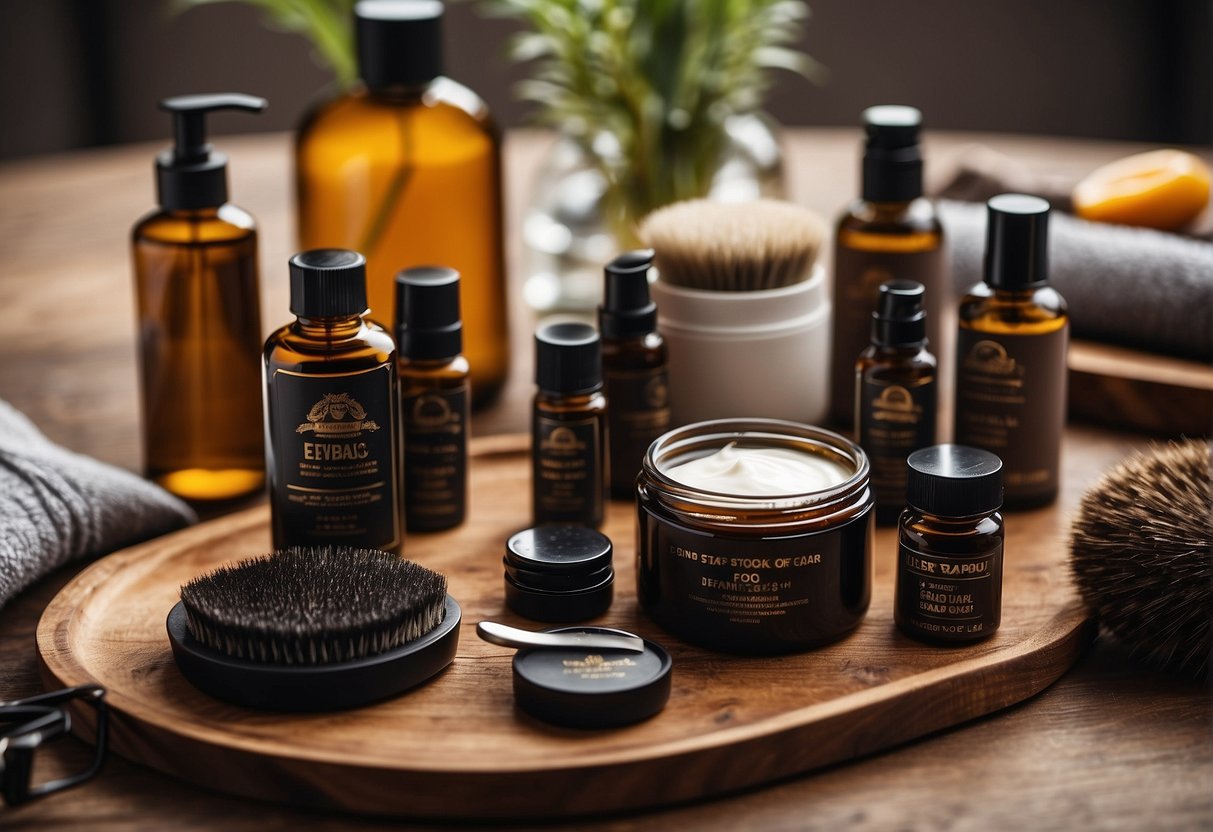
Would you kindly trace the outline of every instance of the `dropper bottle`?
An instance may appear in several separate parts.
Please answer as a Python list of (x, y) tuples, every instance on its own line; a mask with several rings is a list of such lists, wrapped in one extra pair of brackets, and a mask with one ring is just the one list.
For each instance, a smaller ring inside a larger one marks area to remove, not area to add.
[(173, 114), (175, 146), (155, 159), (159, 208), (139, 221), (132, 230), (132, 256), (137, 307), (145, 475), (173, 493), (190, 501), (226, 501), (259, 492), (265, 483), (259, 351), (261, 343), (257, 240), (254, 220), (247, 212), (228, 202), (227, 157), (213, 150), (206, 137), (206, 114), (219, 110), (262, 111), (266, 100), (238, 94), (176, 96), (160, 102), (160, 108)]
[(453, 269), (442, 267), (418, 267), (402, 271), (396, 278), (396, 307), (400, 408), (404, 445), (403, 468), (406, 528), (409, 532), (445, 530), (463, 522), (467, 510), (467, 442), (469, 425), (469, 363), (462, 353), (463, 329), (460, 314), (460, 274)]
[(871, 467), (871, 483), (876, 499), (876, 516), (879, 524), (895, 523), (903, 506), (907, 475), (906, 458), (915, 451), (935, 444), (937, 404), (937, 361), (928, 349), (924, 303), (925, 289), (921, 283), (901, 280), (884, 282), (881, 286), (876, 310), (872, 315), (870, 346), (860, 355), (856, 365), (856, 414), (857, 440), (869, 456)]
[(635, 481), (649, 445), (670, 428), (666, 343), (656, 328), (657, 308), (650, 297), (648, 276), (655, 255), (652, 249), (623, 253), (605, 267), (604, 302), (599, 308), (599, 327), (602, 343), (602, 359), (606, 398), (610, 404), (608, 415), (610, 494), (613, 499), (632, 499), (635, 492)]

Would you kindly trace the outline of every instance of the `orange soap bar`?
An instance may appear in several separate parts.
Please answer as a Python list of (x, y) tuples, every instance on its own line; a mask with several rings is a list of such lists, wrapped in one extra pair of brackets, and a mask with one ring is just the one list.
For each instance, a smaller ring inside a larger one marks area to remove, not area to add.
[(1141, 226), (1167, 230), (1177, 228), (1197, 216), (1210, 200), (1210, 171), (1204, 162), (1194, 154), (1172, 149), (1165, 149), (1133, 155), (1101, 167), (1090, 174), (1075, 187), (1073, 197), (1075, 214), (1088, 220)]

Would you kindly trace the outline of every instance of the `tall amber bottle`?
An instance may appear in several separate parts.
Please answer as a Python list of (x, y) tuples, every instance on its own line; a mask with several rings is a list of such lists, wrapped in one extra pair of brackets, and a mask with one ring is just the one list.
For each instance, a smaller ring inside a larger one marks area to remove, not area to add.
[(435, 0), (365, 0), (354, 7), (361, 85), (311, 111), (299, 129), (295, 154), (299, 240), (301, 248), (342, 247), (364, 252), (368, 262), (368, 295), (372, 317), (392, 329), (394, 278), (399, 269), (439, 262), (461, 273), (466, 356), (469, 360), (475, 407), (495, 399), (506, 378), (509, 362), (504, 265), (499, 140), (484, 102), (468, 89), (442, 76), (441, 24), (443, 5)]
[(604, 520), (604, 491), (607, 485), (607, 401), (602, 391), (601, 346), (598, 333), (590, 325), (568, 322), (542, 326), (536, 334), (536, 392), (532, 413), (532, 500), (534, 525), (549, 523), (565, 523), (598, 527)]
[(256, 228), (252, 216), (227, 201), (227, 156), (213, 151), (206, 139), (205, 116), (214, 110), (233, 109), (257, 112), (267, 106), (263, 98), (232, 94), (174, 97), (159, 104), (174, 116), (175, 148), (156, 157), (156, 178), (159, 209), (143, 218), (132, 231), (132, 254), (137, 303), (145, 475), (171, 492), (190, 501), (225, 501), (255, 493), (264, 486), (264, 462), (259, 355), (261, 340)]
[(876, 499), (877, 523), (891, 524), (897, 521), (904, 503), (907, 473), (906, 460), (911, 453), (935, 444), (937, 405), (937, 360), (928, 349), (924, 308), (924, 287), (915, 281), (890, 281), (881, 285), (877, 309), (872, 315), (871, 344), (858, 358), (855, 371), (856, 395), (856, 438), (871, 460), (871, 483)]
[(1006, 506), (1022, 508), (1053, 502), (1059, 490), (1061, 441), (1065, 422), (1069, 320), (1064, 298), (1048, 285), (1047, 237), (1048, 203), (1038, 197), (1006, 193), (989, 200), (984, 282), (972, 288), (960, 302), (957, 358), (955, 430), (956, 442), (989, 450), (1003, 459)]
[(830, 420), (839, 426), (849, 426), (853, 420), (855, 400), (854, 359), (867, 346), (871, 312), (875, 309), (880, 284), (892, 279), (914, 280), (926, 286), (928, 337), (941, 364), (941, 372), (946, 372), (951, 338), (944, 321), (949, 319), (952, 295), (947, 269), (943, 230), (932, 203), (923, 197), (922, 162), (919, 145), (921, 113), (913, 107), (886, 105), (866, 109), (863, 116), (867, 136), (862, 171), (862, 196), (843, 213), (836, 226), (834, 257)]
[(396, 307), (400, 407), (403, 436), (403, 467), (406, 528), (407, 532), (444, 530), (462, 523), (466, 515), (469, 417), (469, 367), (462, 352), (463, 332), (460, 315), (460, 276), (455, 270), (441, 267), (418, 267), (401, 272), (397, 277)]
[(360, 254), (349, 250), (325, 249), (299, 253), (290, 259), (290, 304), (296, 320), (272, 333), (264, 346), (265, 416), (272, 532), (274, 547), (336, 545), (399, 551), (403, 541), (401, 494), (399, 471), (400, 451), (395, 343), (388, 333), (366, 317), (365, 260)]
[(634, 499), (636, 479), (649, 445), (670, 428), (667, 346), (657, 328), (657, 308), (650, 298), (648, 275), (655, 253), (650, 249), (623, 253), (605, 267), (604, 301), (599, 308), (599, 327), (602, 343), (602, 361), (606, 398), (610, 405), (608, 422), (610, 483), (610, 494), (613, 499)]

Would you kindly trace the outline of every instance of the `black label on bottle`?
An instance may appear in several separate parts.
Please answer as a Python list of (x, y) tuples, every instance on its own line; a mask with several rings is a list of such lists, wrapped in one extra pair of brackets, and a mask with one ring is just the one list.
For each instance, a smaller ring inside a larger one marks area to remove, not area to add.
[(404, 472), (406, 525), (409, 531), (422, 531), (448, 528), (462, 522), (465, 513), (466, 495), (468, 393), (466, 385), (452, 390), (429, 390), (413, 395), (402, 396), (402, 419), (404, 427)]
[(285, 539), (275, 541), (277, 545), (343, 545), (394, 550), (401, 542), (394, 431), (393, 368), (386, 364), (365, 372), (340, 375), (301, 375), (277, 369), (272, 382), (272, 433), (276, 480), (272, 501), (280, 522), (274, 523)]
[(1065, 419), (1067, 326), (1053, 332), (1035, 335), (998, 335), (962, 328), (958, 337), (955, 442), (981, 448), (997, 454), (1002, 459), (1005, 500), (1009, 503), (1030, 502), (1056, 494), (1059, 485), (1060, 445)]
[(601, 446), (601, 417), (566, 420), (537, 415), (534, 421), (533, 440), (533, 502), (535, 523), (562, 522), (596, 526), (602, 522), (604, 477)]
[(907, 475), (906, 459), (913, 451), (935, 444), (936, 418), (936, 386), (933, 376), (916, 385), (905, 386), (869, 377), (860, 379), (859, 443), (869, 456), (871, 468), (870, 482), (879, 507), (899, 507), (904, 505)]
[(896, 617), (898, 625), (911, 633), (942, 641), (965, 641), (983, 638), (993, 633), (999, 626), (1001, 617), (1002, 543), (1000, 539), (989, 552), (976, 557), (956, 558), (927, 555), (901, 543), (899, 547), (897, 571)]
[(639, 371), (607, 371), (605, 375), (605, 391), (609, 405), (608, 420), (611, 490), (613, 497), (630, 497), (644, 456), (650, 444), (669, 429), (670, 419), (667, 369), (663, 366)]
[(952, 295), (943, 247), (914, 252), (859, 250), (837, 244), (834, 251), (835, 261), (831, 371), (831, 419), (838, 424), (849, 425), (853, 421), (855, 401), (854, 362), (870, 342), (873, 311), (876, 307), (880, 284), (893, 279), (918, 281), (924, 285), (928, 342), (943, 367), (948, 354), (942, 328), (947, 318), (944, 311), (951, 305)]

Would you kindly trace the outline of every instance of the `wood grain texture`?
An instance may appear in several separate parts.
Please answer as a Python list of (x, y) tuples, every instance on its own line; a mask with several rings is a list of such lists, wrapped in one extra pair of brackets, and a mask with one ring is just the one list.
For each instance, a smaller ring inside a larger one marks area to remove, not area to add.
[(430, 684), (392, 701), (336, 715), (273, 715), (228, 706), (193, 689), (176, 670), (164, 631), (164, 618), (182, 582), (219, 564), (269, 550), (268, 510), (255, 508), (110, 555), (86, 570), (50, 603), (38, 628), (38, 646), (49, 685), (104, 684), (115, 712), (113, 746), (120, 754), (210, 788), (301, 805), (371, 814), (491, 818), (573, 816), (681, 802), (756, 785), (886, 748), (1014, 704), (1040, 691), (1064, 672), (1094, 637), (1094, 625), (1062, 576), (1061, 511), (1048, 509), (1018, 516), (1008, 527), (1003, 626), (990, 641), (962, 649), (938, 649), (904, 638), (892, 627), (893, 532), (878, 533), (872, 611), (856, 633), (835, 645), (809, 653), (773, 659), (726, 656), (686, 646), (655, 629), (636, 607), (633, 581), (635, 508), (627, 502), (611, 503), (605, 530), (615, 543), (618, 571), (615, 607), (599, 623), (633, 630), (669, 645), (675, 661), (674, 690), (667, 710), (650, 721), (620, 730), (587, 732), (554, 729), (514, 711), (510, 686), (510, 651), (475, 639), (474, 624), (484, 618), (529, 626), (504, 608), (500, 557), (508, 534), (527, 524), (529, 479), (528, 438), (504, 436), (472, 443), (471, 522), (452, 532), (411, 537), (406, 554), (448, 576), (450, 591), (465, 609), (461, 642), (455, 664)]

